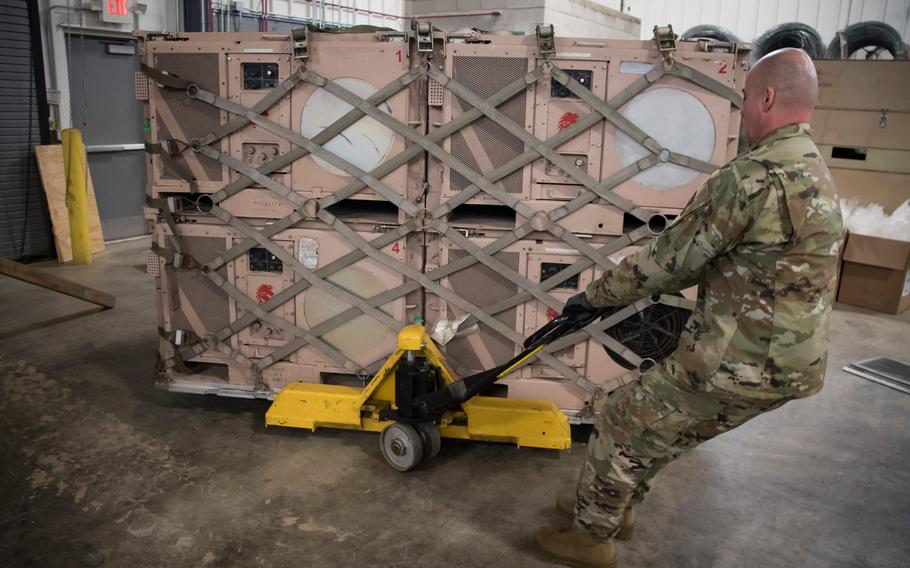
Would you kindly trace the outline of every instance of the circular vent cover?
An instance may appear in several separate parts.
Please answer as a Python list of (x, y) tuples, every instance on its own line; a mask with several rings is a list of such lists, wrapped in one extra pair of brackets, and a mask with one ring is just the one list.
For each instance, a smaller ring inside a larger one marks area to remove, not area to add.
[[(376, 168), (385, 158), (390, 150), (395, 135), (393, 131), (373, 118), (365, 116), (323, 145), (326, 150), (363, 170), (368, 172)], [(351, 105), (320, 87), (313, 92), (305, 104), (300, 119), (300, 132), (303, 137), (312, 138), (353, 109)], [(366, 99), (378, 90), (369, 83), (360, 79), (347, 77), (337, 79), (333, 82), (360, 97)], [(347, 173), (318, 157), (313, 156), (314, 161), (329, 172), (341, 176), (348, 176)], [(391, 109), (386, 102), (377, 106), (383, 112), (391, 115)]]
[[(716, 139), (716, 133), (713, 119), (705, 105), (692, 94), (677, 88), (654, 88), (635, 97), (621, 110), (622, 114), (664, 147), (672, 151), (705, 161), (709, 161), (714, 151)], [(699, 176), (700, 172), (671, 163), (660, 163), (640, 173), (633, 178), (639, 184), (657, 189), (668, 189), (684, 185)], [(616, 154), (622, 168), (650, 155), (649, 151), (618, 129), (615, 136)]]
[[(369, 350), (386, 337), (388, 330), (384, 325), (371, 317), (362, 314), (321, 336), (327, 342), (349, 357)], [(363, 298), (369, 298), (389, 289), (374, 273), (356, 266), (352, 266), (341, 270), (326, 279), (331, 282)], [(351, 308), (349, 304), (337, 298), (328, 292), (317, 288), (312, 288), (306, 292), (304, 299), (304, 311), (307, 324), (311, 328)]]
[[(687, 309), (661, 304), (653, 304), (606, 330), (607, 334), (621, 343), (641, 358), (648, 358), (659, 361), (670, 355), (676, 348), (685, 325), (692, 312)], [(637, 367), (605, 346), (605, 350), (615, 362), (627, 369), (633, 369)], [(608, 311), (603, 317), (605, 319), (623, 307), (617, 307)]]

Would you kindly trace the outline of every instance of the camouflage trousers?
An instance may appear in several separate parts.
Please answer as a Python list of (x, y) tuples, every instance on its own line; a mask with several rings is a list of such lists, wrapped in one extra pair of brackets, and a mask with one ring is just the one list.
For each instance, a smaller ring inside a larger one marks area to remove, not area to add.
[(625, 510), (643, 499), (649, 488), (649, 482), (661, 469), (684, 451), (746, 422), (757, 415), (782, 405), (786, 400), (771, 401), (746, 399), (725, 400), (675, 386), (665, 378), (659, 364), (643, 374), (640, 380), (623, 386), (610, 394), (592, 432), (588, 445), (587, 459), (582, 471), (577, 489), (576, 524), (587, 531), (604, 538), (611, 537), (618, 529)]

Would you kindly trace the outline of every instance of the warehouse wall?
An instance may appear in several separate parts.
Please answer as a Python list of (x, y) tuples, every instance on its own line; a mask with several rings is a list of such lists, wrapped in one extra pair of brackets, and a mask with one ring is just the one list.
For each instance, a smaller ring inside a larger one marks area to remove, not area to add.
[[(176, 31), (184, 29), (181, 14), (183, 2), (203, 0), (130, 0), (130, 7), (136, 11), (136, 18), (133, 23), (117, 24), (102, 22), (100, 18), (100, 2), (96, 0), (37, 0), (40, 7), (49, 96), (57, 129), (68, 128), (72, 123), (70, 104), (67, 59), (66, 31), (104, 36), (130, 36), (135, 29), (150, 31)], [(265, 0), (271, 30), (287, 30), (309, 21), (331, 25), (345, 26), (366, 24), (401, 29), (405, 21), (402, 16), (404, 0)], [(216, 30), (225, 29), (247, 31), (258, 30), (258, 21), (251, 16), (262, 11), (262, 0), (212, 0), (212, 27)], [(229, 6), (236, 15), (228, 21), (220, 19), (222, 7), (226, 10)]]
[(413, 18), (430, 19), (434, 26), (450, 31), (468, 28), (476, 28), (490, 31), (495, 30), (505, 30), (533, 34), (536, 24), (544, 21), (544, 15), (546, 0), (496, 0), (492, 1), (470, 0), (405, 0), (403, 10), (408, 19)]
[(135, 29), (152, 31), (179, 30), (179, 12), (177, 0), (148, 0), (144, 2), (131, 2), (132, 7), (144, 7), (144, 13), (137, 13), (134, 22), (122, 24), (109, 23), (101, 21), (100, 3), (86, 0), (39, 0), (48, 95), (51, 106), (52, 119), (57, 130), (72, 127), (72, 114), (70, 104), (70, 70), (68, 66), (67, 33), (75, 34), (96, 35), (106, 37), (130, 37)]
[(910, 0), (684, 0), (626, 0), (625, 4), (630, 13), (641, 18), (641, 38), (651, 38), (654, 25), (672, 24), (678, 34), (697, 24), (710, 24), (723, 26), (733, 32), (744, 41), (753, 41), (766, 30), (780, 23), (799, 21), (812, 26), (818, 31), (825, 43), (829, 42), (837, 31), (849, 24), (869, 20), (884, 21), (900, 32), (906, 42), (910, 32)]
[(603, 2), (596, 2), (589, 0), (562, 0), (547, 2), (543, 21), (554, 25), (557, 34), (564, 36), (587, 37), (619, 39), (638, 39), (640, 32), (641, 22), (638, 18), (618, 11), (603, 5)]
[[(362, 25), (369, 25), (401, 29), (403, 24), (402, 16), (404, 0), (271, 0), (267, 7), (270, 14), (301, 18), (343, 26)], [(248, 0), (244, 3), (249, 7), (261, 10), (261, 0)]]
[[(340, 0), (324, 2), (320, 0), (265, 0), (269, 31), (286, 31), (305, 24), (330, 27), (348, 27), (358, 25), (367, 25), (401, 30), (406, 23), (402, 15), (403, 0)], [(261, 20), (263, 0), (212, 0), (213, 14), (212, 31), (258, 31)]]
[(32, 33), (34, 14), (30, 14), (28, 0), (0, 0), (0, 86), (0, 195), (0, 257), (15, 258), (48, 256), (53, 252), (48, 213), (34, 154), (33, 147), (47, 141), (46, 125), (42, 125), (41, 99), (33, 56), (40, 59)]
[(544, 22), (553, 24), (558, 36), (592, 37), (624, 39), (638, 39), (640, 22), (637, 18), (606, 6), (604, 2), (587, 0), (405, 0), (404, 13), (406, 17), (424, 17), (431, 20), (435, 26), (448, 30), (454, 30), (472, 27), (487, 30), (505, 30), (533, 34), (537, 24)]

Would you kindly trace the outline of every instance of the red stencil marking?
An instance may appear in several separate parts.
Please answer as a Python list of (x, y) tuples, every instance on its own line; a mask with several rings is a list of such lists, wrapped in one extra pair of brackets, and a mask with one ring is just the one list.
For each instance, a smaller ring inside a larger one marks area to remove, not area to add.
[(558, 130), (563, 130), (576, 123), (579, 117), (579, 113), (567, 112), (560, 116), (558, 123)]
[(263, 303), (267, 301), (273, 297), (274, 293), (273, 286), (268, 284), (262, 284), (257, 288), (256, 293), (256, 299), (259, 304)]

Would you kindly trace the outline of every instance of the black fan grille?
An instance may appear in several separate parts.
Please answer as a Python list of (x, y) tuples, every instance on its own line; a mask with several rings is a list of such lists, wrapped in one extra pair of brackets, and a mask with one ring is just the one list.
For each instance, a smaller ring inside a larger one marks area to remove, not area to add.
[[(653, 304), (606, 330), (607, 334), (621, 343), (640, 357), (659, 361), (670, 355), (676, 348), (685, 325), (691, 314), (691, 310), (663, 304)], [(604, 347), (611, 358), (626, 369), (633, 369), (637, 367), (605, 346)], [(602, 316), (606, 318), (622, 308), (618, 307)]]

